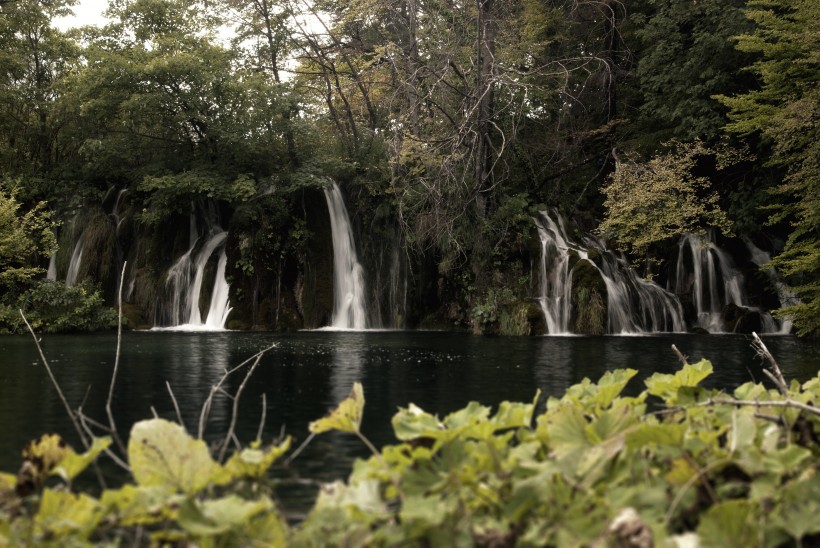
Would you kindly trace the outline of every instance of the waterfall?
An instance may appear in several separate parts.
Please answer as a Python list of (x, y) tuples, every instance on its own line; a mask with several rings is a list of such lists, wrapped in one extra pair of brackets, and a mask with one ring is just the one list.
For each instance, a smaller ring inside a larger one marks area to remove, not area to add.
[(353, 234), (347, 210), (339, 187), (334, 181), (331, 186), (325, 188), (324, 191), (330, 216), (334, 259), (333, 267), (334, 307), (331, 327), (337, 329), (353, 329), (358, 330), (367, 328), (366, 310), (364, 300), (366, 293), (363, 269), (357, 258)]
[[(730, 326), (727, 323), (727, 310), (737, 309), (755, 313), (760, 317), (760, 327), (754, 330), (766, 333), (780, 332), (780, 328), (768, 312), (750, 305), (745, 289), (745, 278), (729, 254), (715, 244), (713, 234), (706, 239), (696, 235), (690, 234), (683, 237), (679, 244), (674, 289), (677, 295), (690, 295), (696, 316), (696, 326), (709, 332), (726, 332)], [(736, 323), (731, 330), (736, 330)]]
[(49, 281), (56, 281), (57, 277), (57, 273), (56, 260), (57, 254), (55, 251), (50, 257), (47, 273), (46, 279)]
[[(197, 249), (201, 239), (194, 239), (191, 246), (174, 264), (168, 271), (166, 277), (166, 285), (170, 294), (170, 305), (163, 314), (173, 327), (194, 330), (216, 330), (223, 329), (230, 311), (228, 299), (229, 286), (225, 279), (225, 273), (227, 258), (224, 245), (228, 234), (220, 229), (212, 232), (198, 251)], [(200, 300), (205, 268), (212, 255), (222, 245), (222, 250), (219, 258), (207, 317), (203, 321), (200, 310)]]
[(571, 298), (572, 280), (569, 268), (570, 256), (570, 248), (563, 224), (563, 220), (558, 216), (558, 224), (545, 212), (541, 212), (540, 218), (535, 220), (541, 243), (542, 260), (540, 266), (540, 288), (541, 294), (538, 300), (546, 321), (548, 334), (566, 334), (570, 332), (569, 326), (571, 307)]
[(65, 283), (68, 286), (72, 286), (76, 284), (82, 260), (84, 241), (84, 234), (81, 234), (73, 250), (66, 276)]
[[(541, 281), (539, 302), (545, 317), (548, 334), (569, 334), (572, 314), (572, 276), (579, 264), (586, 263), (595, 268), (605, 285), (607, 294), (607, 333), (622, 334), (652, 332), (685, 331), (682, 306), (676, 297), (653, 282), (640, 278), (623, 257), (607, 249), (601, 241), (586, 237), (583, 242), (574, 242), (568, 237), (562, 217), (556, 215), (557, 222), (546, 212), (542, 212), (536, 222), (541, 241), (542, 257), (540, 268)], [(577, 259), (570, 269), (573, 256)]]
[[(800, 300), (793, 291), (792, 291), (783, 283), (775, 269), (770, 267), (766, 267), (771, 260), (770, 254), (755, 246), (748, 238), (745, 243), (750, 253), (752, 262), (758, 266), (771, 280), (777, 293), (781, 307), (799, 304)], [(782, 320), (778, 330), (779, 334), (789, 334), (793, 326), (792, 322), (788, 320)]]

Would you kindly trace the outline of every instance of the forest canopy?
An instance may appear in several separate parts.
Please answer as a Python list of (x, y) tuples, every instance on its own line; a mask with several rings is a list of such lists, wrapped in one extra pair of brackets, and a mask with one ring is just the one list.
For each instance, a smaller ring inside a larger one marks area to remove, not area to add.
[[(312, 197), (332, 179), (343, 186), (358, 229), (370, 236), (363, 246), (384, 263), (386, 254), (376, 240), (400, 241), (416, 279), (417, 325), (434, 309), (448, 322), (465, 325), (488, 310), (502, 309), (533, 292), (525, 277), (538, 213), (552, 207), (627, 252), (636, 265), (649, 256), (663, 258), (682, 234), (717, 230), (721, 237), (762, 243), (793, 298), (780, 313), (794, 320), (800, 334), (816, 334), (820, 325), (820, 247), (818, 243), (818, 93), (820, 8), (810, 0), (706, 0), (692, 4), (672, 1), (478, 0), (474, 2), (375, 0), (293, 2), (289, 0), (111, 0), (105, 26), (61, 30), (54, 22), (73, 8), (70, 0), (0, 1), (0, 187), (4, 219), (0, 238), (22, 246), (19, 232), (37, 218), (59, 221), (57, 268), (63, 272), (79, 233), (91, 226), (98, 263), (84, 266), (78, 276), (95, 282), (112, 301), (117, 271), (126, 259), (134, 266), (127, 297), (147, 316), (163, 287), (158, 268), (186, 249), (188, 227), (201, 238), (205, 226), (228, 229), (227, 249), (235, 315), (249, 326), (266, 322), (279, 328), (321, 322), (321, 282), (306, 264), (320, 254), (315, 235), (322, 229), (311, 220)], [(25, 277), (44, 268), (54, 250), (39, 226), (26, 229), (38, 235), (3, 276), (5, 302), (27, 290)], [(115, 235), (105, 237), (100, 228), (113, 208)], [(522, 308), (509, 316), (513, 332), (527, 312)], [(645, 277), (658, 274), (647, 260)]]

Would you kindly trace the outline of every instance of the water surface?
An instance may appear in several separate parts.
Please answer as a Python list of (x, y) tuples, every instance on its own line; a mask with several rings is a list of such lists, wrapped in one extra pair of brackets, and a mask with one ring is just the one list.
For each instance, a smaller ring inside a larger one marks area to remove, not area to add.
[[(441, 332), (322, 332), (290, 334), (135, 332), (124, 334), (113, 409), (119, 431), (126, 434), (134, 422), (157, 414), (173, 420), (176, 414), (165, 383), (171, 384), (187, 429), (195, 434), (202, 404), (223, 372), (270, 345), (277, 345), (264, 356), (242, 395), (237, 433), (243, 443), (255, 439), (262, 413), (262, 395), (267, 396), (262, 440), (268, 442), (286, 431), (300, 443), (307, 435), (307, 423), (320, 417), (347, 396), (354, 381), (363, 382), (366, 401), (362, 430), (376, 446), (394, 442), (389, 420), (398, 408), (413, 403), (442, 417), (474, 400), (492, 406), (504, 400), (530, 401), (539, 388), (545, 396), (558, 395), (585, 377), (596, 379), (608, 370), (629, 367), (639, 370), (639, 380), (655, 372), (673, 372), (679, 367), (670, 345), (674, 344), (693, 361), (706, 357), (713, 361), (715, 372), (704, 384), (729, 390), (749, 380), (763, 381), (762, 363), (750, 346), (750, 337), (737, 335), (705, 336), (674, 334), (643, 337), (483, 337)], [(41, 363), (31, 337), (0, 337), (0, 470), (14, 472), (20, 466), (20, 451), (27, 442), (45, 432), (58, 432), (78, 447), (72, 427)], [(71, 406), (102, 422), (106, 418), (104, 409), (115, 356), (116, 336), (109, 333), (83, 336), (51, 335), (42, 338), (42, 347)], [(332, 432), (317, 437), (287, 470), (280, 469), (282, 504), (294, 513), (308, 508), (315, 489), (310, 480), (328, 481), (346, 476), (354, 459), (368, 453), (354, 436)], [(816, 375), (820, 361), (820, 344), (775, 335), (763, 339), (778, 360), (787, 379), (805, 380)], [(230, 420), (231, 402), (223, 396), (215, 400), (205, 437), (210, 441), (221, 439)], [(228, 393), (236, 392), (242, 376), (227, 383)], [(644, 385), (635, 378), (627, 389), (637, 393)]]

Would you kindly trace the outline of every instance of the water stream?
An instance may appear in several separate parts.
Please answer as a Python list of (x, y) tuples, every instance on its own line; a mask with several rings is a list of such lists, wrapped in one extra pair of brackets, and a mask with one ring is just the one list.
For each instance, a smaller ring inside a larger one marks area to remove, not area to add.
[(366, 289), (363, 269), (357, 258), (355, 242), (350, 221), (339, 186), (334, 182), (324, 190), (330, 216), (333, 246), (333, 274), (334, 304), (331, 325), (332, 329), (353, 330), (362, 330), (368, 327), (367, 314), (365, 304)]

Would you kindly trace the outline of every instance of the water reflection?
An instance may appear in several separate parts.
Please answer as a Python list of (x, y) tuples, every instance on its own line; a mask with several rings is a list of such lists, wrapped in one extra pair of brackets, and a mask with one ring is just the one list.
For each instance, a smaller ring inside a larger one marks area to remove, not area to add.
[(330, 405), (335, 406), (348, 396), (354, 383), (363, 381), (364, 372), (364, 339), (366, 335), (362, 333), (335, 333), (331, 343), (333, 347), (331, 351), (332, 356), (330, 377), (331, 397)]

